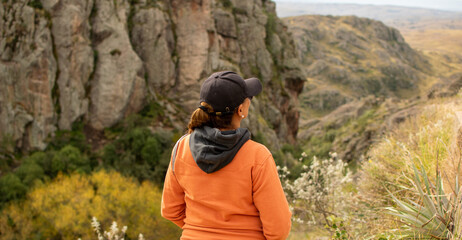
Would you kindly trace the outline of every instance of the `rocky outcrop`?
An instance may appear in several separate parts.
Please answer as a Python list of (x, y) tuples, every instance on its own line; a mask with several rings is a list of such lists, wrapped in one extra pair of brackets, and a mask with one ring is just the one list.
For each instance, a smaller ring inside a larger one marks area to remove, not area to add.
[(51, 24), (51, 33), (54, 40), (53, 46), (56, 56), (58, 71), (56, 79), (56, 93), (58, 100), (55, 104), (59, 109), (59, 115), (58, 124), (59, 128), (69, 130), (73, 122), (88, 113), (89, 101), (86, 92), (87, 85), (94, 66), (93, 52), (90, 38), (91, 32), (89, 19), (93, 5), (93, 0), (86, 1), (70, 0), (57, 1), (53, 0), (43, 0), (43, 8), (49, 15)]
[(302, 91), (305, 78), (302, 72), (295, 44), (283, 23), (276, 16), (274, 2), (263, 0), (244, 1), (230, 0), (157, 1), (147, 0), (130, 1), (126, 0), (107, 1), (103, 0), (26, 0), (14, 1), (10, 0), (2, 2), (0, 9), (2, 32), (0, 39), (1, 63), (0, 82), (7, 87), (0, 90), (0, 136), (10, 136), (19, 148), (42, 149), (46, 147), (47, 138), (52, 137), (56, 129), (70, 129), (74, 123), (82, 121), (89, 127), (98, 131), (112, 126), (128, 115), (138, 111), (149, 101), (156, 101), (169, 113), (177, 115), (169, 117), (175, 126), (184, 126), (189, 114), (198, 104), (200, 83), (214, 71), (234, 70), (246, 77), (259, 77), (264, 84), (264, 92), (254, 100), (251, 116), (245, 123), (253, 132), (263, 132), (271, 145), (277, 147), (281, 141), (294, 142), (298, 129), (298, 96)]
[(453, 96), (457, 94), (461, 91), (462, 87), (462, 73), (458, 73), (454, 74), (448, 78), (442, 78), (436, 83), (431, 87), (427, 93), (427, 96), (429, 99), (445, 97), (449, 97)]
[(91, 102), (88, 123), (94, 128), (100, 130), (113, 125), (129, 114), (140, 110), (144, 100), (144, 93), (145, 85), (142, 62), (131, 46), (129, 35), (127, 31), (127, 22), (130, 10), (130, 5), (128, 1), (120, 0), (112, 1), (100, 0), (96, 0), (93, 7), (94, 15), (92, 18), (92, 42), (97, 59), (94, 75), (91, 84), (90, 96)]
[(0, 103), (0, 129), (1, 137), (8, 137), (17, 142), (18, 146), (24, 149), (44, 149), (46, 145), (44, 140), (56, 130), (57, 120), (56, 97), (55, 90), (57, 71), (57, 63), (54, 54), (52, 35), (50, 29), (50, 21), (41, 10), (33, 8), (23, 1), (3, 1), (0, 5), (0, 26), (1, 31), (0, 44), (1, 59), (0, 64)]
[(137, 54), (142, 59), (147, 78), (147, 86), (150, 92), (156, 95), (162, 94), (162, 91), (169, 91), (175, 86), (176, 74), (176, 66), (178, 58), (176, 54), (175, 34), (173, 30), (174, 25), (165, 9), (153, 8), (144, 8), (138, 5), (132, 6), (133, 15), (130, 20), (131, 25), (129, 25), (130, 31), (131, 41)]

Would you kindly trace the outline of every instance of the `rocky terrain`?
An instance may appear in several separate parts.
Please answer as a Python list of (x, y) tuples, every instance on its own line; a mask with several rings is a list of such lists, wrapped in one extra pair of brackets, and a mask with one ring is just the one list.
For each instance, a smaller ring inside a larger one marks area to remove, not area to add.
[(200, 82), (216, 70), (234, 70), (246, 77), (258, 76), (264, 84), (264, 93), (254, 101), (251, 118), (245, 123), (255, 132), (264, 134), (268, 144), (278, 147), (282, 142), (294, 142), (298, 128), (298, 97), (305, 81), (294, 42), (287, 29), (276, 16), (275, 3), (267, 0), (240, 1), (234, 0), (206, 1), (116, 0), (112, 1), (98, 0), (4, 0), (0, 5), (0, 55), (0, 135), (4, 141), (12, 141), (17, 148), (24, 150), (44, 149), (47, 145), (47, 139), (52, 138), (57, 130), (69, 130), (75, 122), (84, 122), (88, 133), (101, 131), (116, 124), (129, 115), (139, 111), (152, 102), (159, 104), (168, 118), (167, 122), (154, 123), (159, 127), (183, 130), (189, 114), (198, 105)]
[[(378, 21), (351, 16), (342, 17), (311, 15), (284, 18), (284, 21), (294, 36), (307, 79), (304, 89), (300, 96), (302, 118), (300, 131), (298, 137), (303, 148), (307, 151), (309, 156), (327, 157), (330, 151), (337, 152), (341, 158), (347, 161), (363, 159), (371, 143), (383, 133), (388, 131), (407, 117), (415, 115), (419, 111), (417, 105), (427, 99), (432, 98), (453, 96), (459, 91), (462, 80), (456, 68), (446, 66), (446, 73), (439, 68), (431, 58), (409, 46), (397, 29), (389, 27)], [(454, 72), (450, 77), (446, 74), (450, 72)]]
[(304, 104), (309, 108), (320, 111), (332, 110), (349, 101), (369, 95), (407, 97), (414, 96), (410, 92), (418, 93), (420, 83), (426, 79), (431, 71), (431, 67), (425, 57), (411, 48), (397, 30), (389, 27), (380, 22), (365, 18), (351, 17), (314, 16), (287, 17), (284, 20), (294, 35), (300, 52), (305, 71), (309, 79), (302, 96)]

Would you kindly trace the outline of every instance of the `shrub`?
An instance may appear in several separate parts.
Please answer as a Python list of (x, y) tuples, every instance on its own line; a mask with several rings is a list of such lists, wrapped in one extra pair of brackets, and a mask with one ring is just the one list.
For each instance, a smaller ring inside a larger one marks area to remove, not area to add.
[(41, 180), (45, 178), (44, 171), (39, 165), (34, 162), (25, 162), (20, 166), (16, 169), (15, 174), (21, 179), (22, 183), (29, 187), (37, 180)]
[(53, 174), (52, 167), (52, 160), (55, 153), (54, 151), (49, 151), (45, 152), (36, 152), (29, 156), (24, 159), (24, 163), (34, 163), (40, 166), (43, 170), (45, 175), (50, 176), (54, 175)]
[(86, 137), (84, 133), (84, 122), (75, 122), (72, 126), (72, 130), (57, 130), (53, 139), (49, 144), (49, 149), (58, 150), (70, 145), (78, 148), (81, 152), (89, 154), (91, 150), (91, 146), (87, 142)]
[(153, 134), (149, 129), (139, 127), (131, 129), (126, 132), (120, 134), (120, 137), (113, 142), (105, 146), (102, 152), (102, 157), (105, 167), (114, 169), (122, 173), (126, 176), (132, 176), (137, 178), (141, 181), (146, 180), (152, 180), (158, 183), (162, 182), (167, 168), (171, 149), (172, 142), (170, 139), (170, 133), (163, 136), (159, 134)]
[(60, 172), (69, 173), (76, 171), (89, 173), (91, 170), (90, 162), (88, 158), (84, 155), (82, 155), (78, 148), (70, 145), (67, 145), (57, 152), (53, 157), (51, 163), (51, 171), (54, 176)]
[[(314, 158), (310, 166), (304, 166), (304, 170), (298, 178), (293, 181), (287, 179), (289, 172), (286, 167), (279, 169), (282, 184), (289, 202), (293, 208), (294, 218), (297, 222), (305, 223), (312, 226), (321, 227), (325, 225), (331, 225), (330, 216), (345, 218), (349, 217), (349, 208), (354, 202), (351, 197), (352, 192), (346, 189), (352, 180), (352, 175), (347, 169), (347, 164), (337, 157), (335, 153), (328, 159), (322, 160)], [(345, 201), (347, 198), (352, 200), (351, 202)]]
[(91, 215), (99, 219), (102, 225), (109, 226), (114, 220), (130, 227), (127, 233), (127, 239), (136, 239), (139, 233), (143, 233), (146, 239), (177, 239), (180, 233), (180, 229), (160, 216), (161, 193), (158, 188), (148, 182), (140, 184), (133, 179), (124, 177), (120, 173), (99, 171), (89, 175), (74, 174), (70, 176), (60, 175), (52, 182), (46, 185), (39, 186), (29, 193), (23, 204), (10, 204), (0, 215), (0, 236), (4, 239), (75, 239), (79, 238), (86, 239), (92, 239), (94, 235), (91, 225)]
[(141, 158), (149, 164), (149, 165), (154, 166), (158, 164), (161, 154), (161, 145), (158, 140), (154, 137), (148, 137), (142, 149), (141, 150)]
[(3, 204), (9, 201), (19, 199), (23, 197), (26, 193), (27, 191), (27, 187), (22, 183), (20, 178), (14, 174), (12, 173), (8, 173), (0, 178), (0, 204)]
[(400, 218), (403, 222), (407, 223), (405, 226), (409, 232), (407, 237), (411, 238), (416, 237), (423, 239), (461, 239), (462, 235), (462, 189), (459, 185), (458, 178), (456, 174), (455, 184), (452, 188), (452, 192), (445, 192), (440, 172), (437, 174), (435, 184), (431, 183), (425, 170), (422, 165), (420, 171), (414, 166), (414, 179), (409, 179), (414, 188), (406, 190), (411, 190), (415, 195), (419, 196), (420, 201), (416, 202), (412, 199), (400, 200), (390, 193), (396, 205), (395, 207), (387, 207), (391, 214)]

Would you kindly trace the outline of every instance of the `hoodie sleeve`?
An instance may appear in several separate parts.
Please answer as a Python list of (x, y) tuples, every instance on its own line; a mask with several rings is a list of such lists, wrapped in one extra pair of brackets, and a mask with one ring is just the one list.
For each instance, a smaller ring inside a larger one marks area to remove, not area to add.
[(171, 162), (167, 171), (167, 172), (164, 184), (161, 207), (161, 215), (165, 218), (171, 221), (177, 225), (182, 228), (184, 224), (185, 214), (185, 208), (186, 206), (184, 198), (185, 194), (182, 188), (179, 184), (172, 170)]
[(260, 163), (257, 163), (253, 172), (253, 196), (255, 205), (260, 213), (260, 218), (262, 222), (264, 235), (269, 240), (279, 240), (286, 239), (289, 234), (291, 227), (291, 213), (284, 193), (280, 182), (276, 166), (273, 158), (270, 154), (265, 160)]

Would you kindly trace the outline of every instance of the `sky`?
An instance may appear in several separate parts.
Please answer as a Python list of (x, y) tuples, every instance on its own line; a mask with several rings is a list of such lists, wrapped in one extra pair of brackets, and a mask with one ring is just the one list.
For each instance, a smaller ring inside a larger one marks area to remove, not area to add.
[(362, 4), (385, 5), (394, 5), (399, 6), (414, 7), (435, 9), (462, 12), (462, 0), (272, 0), (278, 2), (295, 2), (318, 3), (345, 3)]

